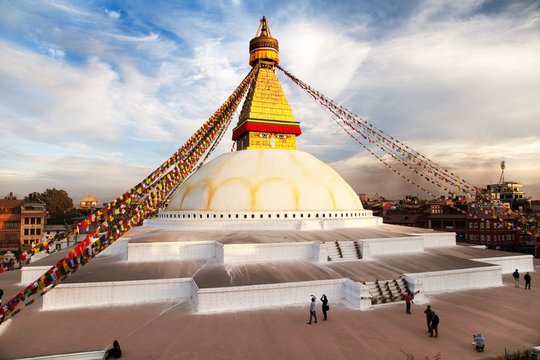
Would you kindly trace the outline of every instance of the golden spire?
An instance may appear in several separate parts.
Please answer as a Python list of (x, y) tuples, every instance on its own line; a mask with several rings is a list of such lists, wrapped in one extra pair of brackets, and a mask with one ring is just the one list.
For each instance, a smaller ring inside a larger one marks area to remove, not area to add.
[(279, 45), (278, 40), (272, 37), (266, 18), (263, 16), (260, 21), (259, 27), (257, 31), (258, 35), (250, 41), (249, 49), (250, 53), (249, 64), (252, 66), (260, 60), (266, 60), (271, 62), (276, 66), (279, 62)]
[(301, 134), (300, 124), (295, 121), (289, 104), (281, 87), (274, 68), (279, 62), (278, 50), (279, 50), (278, 40), (272, 37), (266, 18), (263, 16), (257, 31), (258, 35), (250, 41), (250, 66), (260, 63), (259, 69), (245, 99), (237, 125), (233, 130), (233, 139), (237, 145), (237, 150), (254, 149), (296, 149), (296, 136)]

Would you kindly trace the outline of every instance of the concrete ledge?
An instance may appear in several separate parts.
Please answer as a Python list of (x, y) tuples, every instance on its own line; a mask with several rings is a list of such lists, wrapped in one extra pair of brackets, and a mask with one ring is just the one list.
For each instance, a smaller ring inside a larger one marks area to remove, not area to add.
[(244, 244), (224, 245), (223, 249), (224, 253), (224, 263), (260, 262), (288, 261), (299, 260), (314, 260), (318, 261), (319, 257), (318, 248), (315, 248), (313, 242), (294, 242), (290, 243), (253, 244)]
[(407, 237), (382, 238), (359, 240), (358, 242), (362, 255), (362, 259), (369, 260), (377, 256), (393, 254), (414, 253), (422, 252), (424, 249), (424, 238), (421, 236), (411, 236)]
[(471, 260), (479, 262), (487, 263), (501, 266), (502, 270), (502, 274), (506, 274), (513, 273), (517, 268), (519, 272), (530, 272), (534, 271), (533, 255), (514, 255), (516, 256), (493, 257), (485, 258), (481, 258), (471, 259)]
[(185, 211), (166, 211), (161, 213), (155, 218), (145, 220), (144, 226), (155, 227), (165, 227), (191, 230), (206, 229), (211, 225), (212, 229), (221, 230), (324, 230), (382, 225), (382, 218), (374, 217), (371, 210), (354, 209), (338, 211), (332, 210), (322, 211), (293, 211), (241, 212)]
[(88, 307), (118, 305), (133, 303), (137, 303), (167, 301), (182, 301), (190, 299), (193, 293), (193, 282), (191, 278), (178, 278), (174, 279), (145, 280), (89, 283), (74, 283), (58, 285), (54, 290), (47, 293), (43, 299), (43, 310), (53, 310)]
[(205, 259), (216, 258), (216, 241), (198, 241), (196, 242), (164, 242), (142, 243), (131, 243), (127, 246), (128, 260), (130, 262), (146, 262), (170, 260), (182, 260)]
[(427, 233), (423, 233), (422, 235), (424, 239), (424, 247), (426, 248), (447, 247), (452, 246), (456, 246), (456, 232), (429, 232)]
[(313, 293), (317, 298), (317, 307), (320, 308), (320, 298), (323, 293), (327, 295), (330, 303), (344, 300), (352, 306), (358, 308), (370, 305), (369, 290), (364, 284), (355, 283), (348, 279), (325, 280), (300, 282), (230, 287), (196, 289), (196, 301), (194, 301), (198, 313), (212, 313), (228, 311), (236, 311), (252, 309), (304, 304), (309, 307), (310, 297)]
[(102, 351), (98, 351), (82, 352), (77, 353), (61, 354), (42, 356), (27, 358), (22, 358), (18, 360), (57, 360), (55, 359), (62, 360), (102, 360), (106, 351)]
[(49, 265), (45, 266), (26, 266), (22, 267), (21, 272), (21, 284), (24, 285), (28, 285), (34, 282), (35, 281), (42, 275), (51, 268), (52, 265)]
[(501, 266), (491, 266), (441, 271), (403, 274), (412, 292), (430, 293), (480, 288), (492, 287), (497, 286), (502, 286)]

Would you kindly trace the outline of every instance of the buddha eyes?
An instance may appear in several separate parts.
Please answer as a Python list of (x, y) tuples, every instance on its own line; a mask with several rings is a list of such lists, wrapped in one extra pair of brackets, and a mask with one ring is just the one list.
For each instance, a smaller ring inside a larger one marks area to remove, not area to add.
[[(271, 137), (269, 133), (260, 133), (258, 136), (261, 138), (269, 138)], [(276, 137), (281, 140), (283, 140), (287, 138), (287, 135), (281, 134), (277, 134)]]

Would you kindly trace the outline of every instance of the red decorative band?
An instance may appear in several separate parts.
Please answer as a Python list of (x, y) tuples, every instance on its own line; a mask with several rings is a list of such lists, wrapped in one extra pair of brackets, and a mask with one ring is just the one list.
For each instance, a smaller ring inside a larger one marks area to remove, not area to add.
[(275, 133), (301, 135), (301, 130), (299, 125), (279, 125), (275, 124), (255, 123), (246, 122), (241, 126), (233, 131), (232, 140), (237, 140), (244, 132), (251, 131)]

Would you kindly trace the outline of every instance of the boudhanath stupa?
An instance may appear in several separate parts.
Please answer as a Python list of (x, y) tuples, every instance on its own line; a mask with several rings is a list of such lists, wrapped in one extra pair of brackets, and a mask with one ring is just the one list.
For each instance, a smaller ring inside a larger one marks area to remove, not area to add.
[[(67, 358), (101, 358), (105, 345), (115, 339), (120, 341), (126, 359), (153, 358), (205, 358), (280, 359), (321, 358), (341, 358), (404, 358), (400, 352), (409, 352), (406, 344), (400, 344), (399, 328), (413, 325), (389, 324), (382, 320), (402, 313), (405, 294), (414, 294), (417, 322), (422, 341), (427, 341), (422, 304), (432, 303), (437, 310), (437, 298), (451, 297), (450, 303), (461, 303), (456, 294), (473, 293), (461, 306), (480, 301), (479, 291), (515, 290), (503, 284), (513, 270), (534, 272), (533, 256), (458, 245), (454, 233), (385, 224), (369, 210), (364, 209), (355, 191), (335, 170), (309, 153), (296, 149), (296, 138), (301, 135), (301, 122), (295, 118), (275, 72), (279, 59), (279, 41), (273, 37), (264, 17), (256, 36), (249, 43), (249, 64), (259, 68), (245, 98), (233, 135), (237, 150), (221, 155), (205, 164), (176, 189), (167, 207), (141, 226), (134, 228), (72, 276), (42, 297), (34, 307), (2, 325), (0, 332), (0, 358), (54, 358), (62, 354)], [(14, 290), (33, 281), (64, 255), (60, 251), (9, 274)], [(308, 327), (308, 308), (311, 294), (319, 298), (325, 293), (331, 302), (330, 321)], [(440, 341), (444, 360), (453, 358), (452, 347), (442, 335)], [(437, 353), (432, 342), (427, 345), (412, 345), (428, 356)], [(367, 323), (371, 328), (355, 331), (345, 325), (349, 319), (354, 324)], [(443, 312), (443, 329), (451, 328), (451, 317)], [(363, 338), (372, 343), (353, 347), (350, 341)], [(304, 332), (316, 331), (314, 340), (305, 339)], [(470, 345), (470, 333), (466, 328), (467, 349)], [(488, 325), (476, 324), (486, 331), (490, 339)], [(530, 322), (538, 319), (538, 307)], [(365, 346), (380, 349), (370, 353)], [(282, 336), (276, 344), (269, 339)], [(466, 349), (456, 352), (461, 359)], [(268, 348), (262, 337), (274, 345)], [(318, 342), (327, 344), (317, 349)]]

